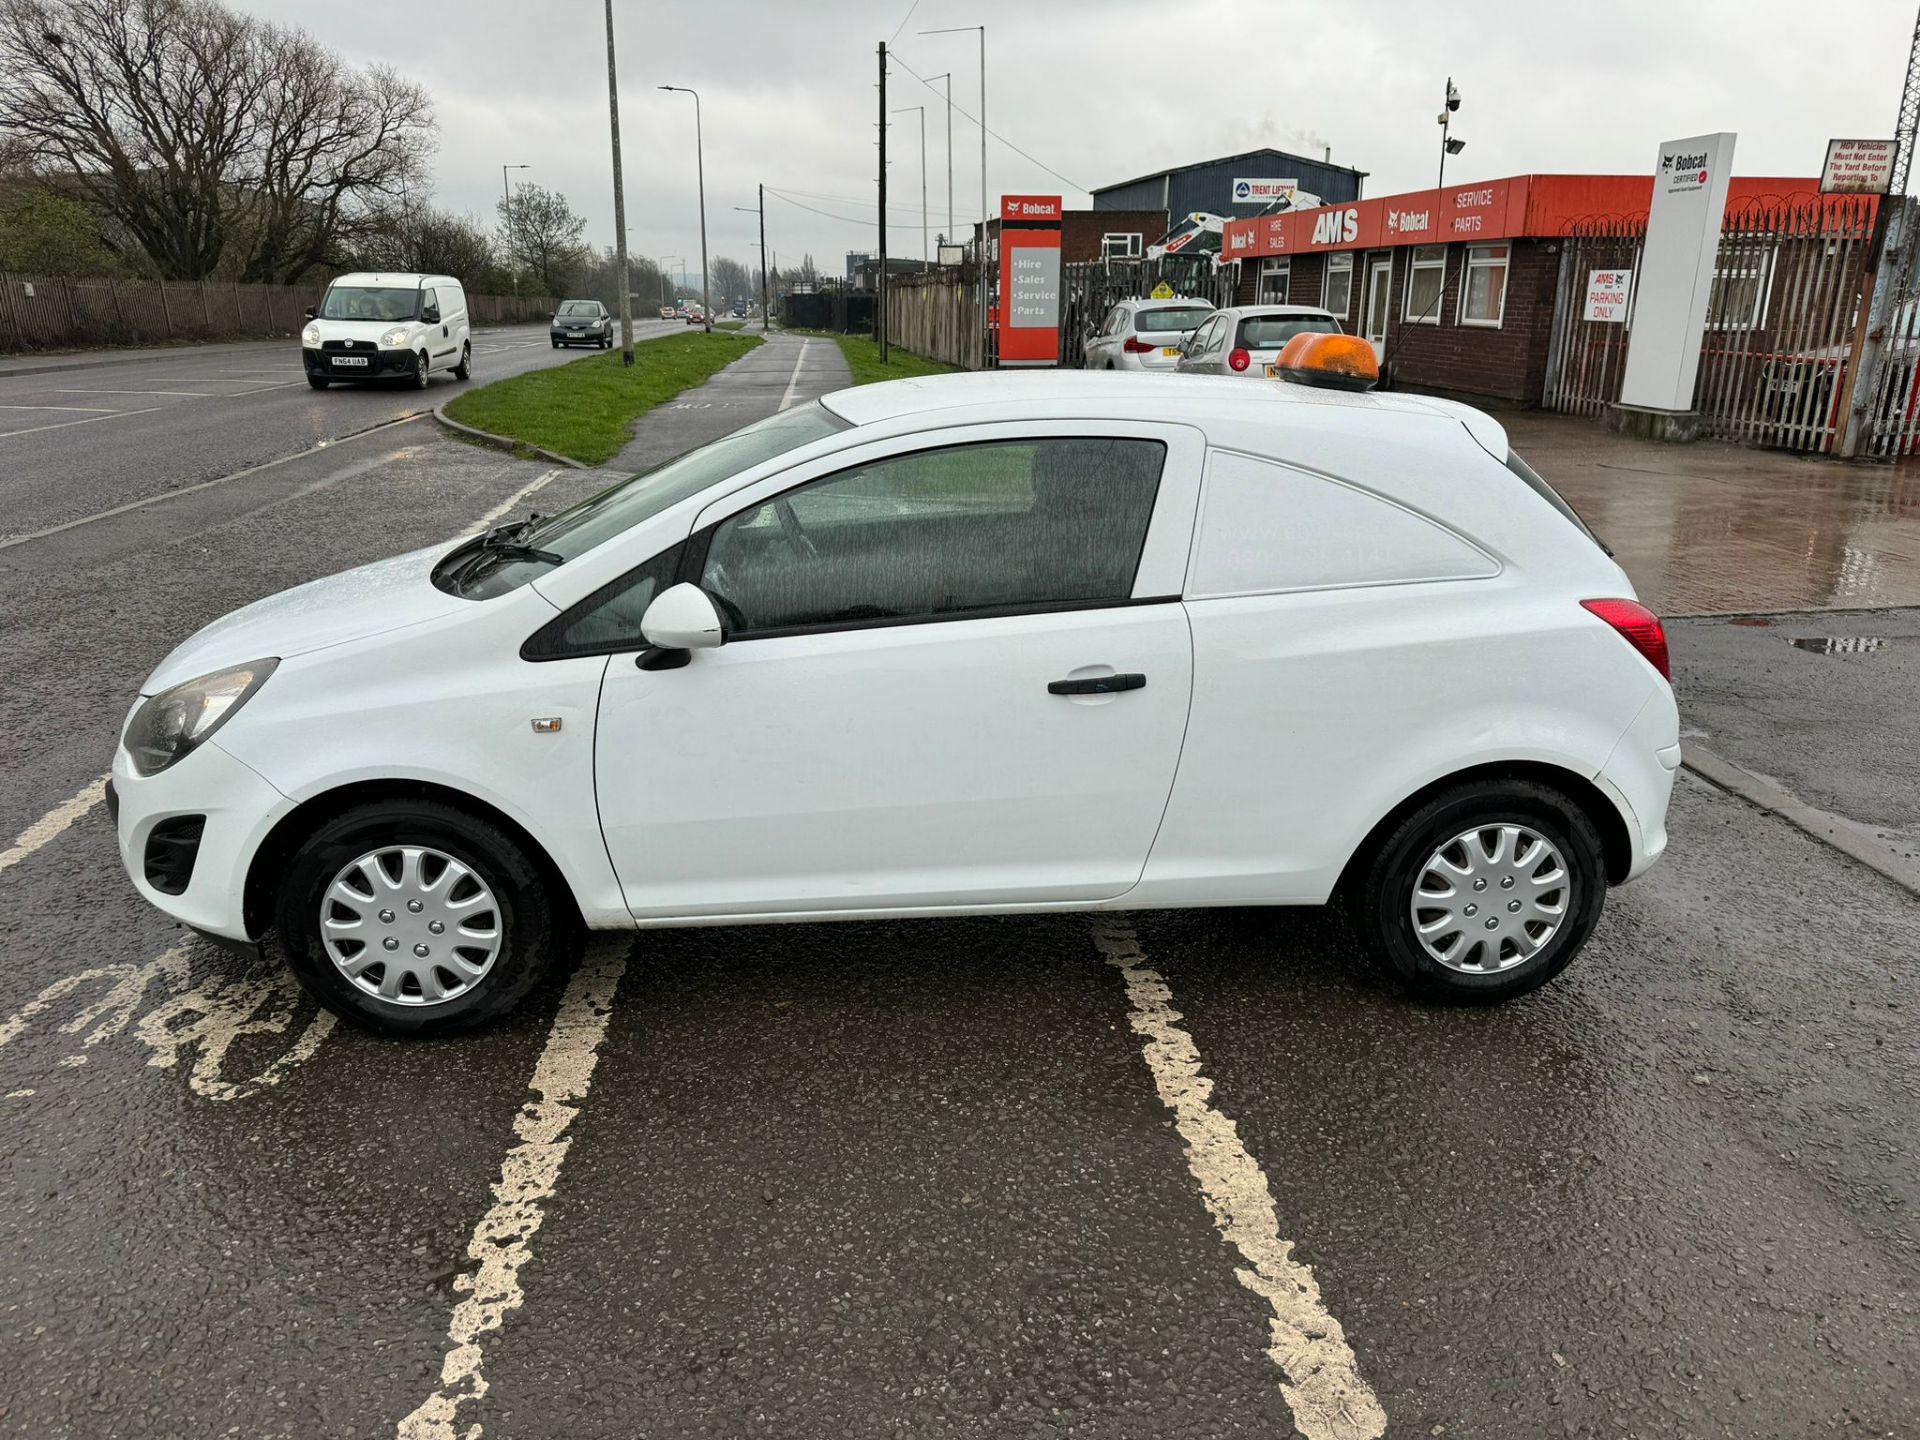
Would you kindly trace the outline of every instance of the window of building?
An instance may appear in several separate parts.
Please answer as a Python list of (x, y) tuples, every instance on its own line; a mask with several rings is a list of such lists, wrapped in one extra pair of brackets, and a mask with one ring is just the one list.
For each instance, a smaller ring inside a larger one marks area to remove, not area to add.
[(1323, 308), (1344, 319), (1350, 314), (1354, 271), (1354, 256), (1350, 253), (1327, 255), (1323, 288)]
[(1129, 598), (1153, 508), (1166, 448), (1157, 441), (1088, 437), (981, 443), (891, 457), (798, 488), (724, 520), (713, 532), (700, 580), (738, 639), (794, 631), (964, 618), (973, 615), (1116, 603)]
[(1257, 289), (1257, 303), (1270, 304), (1287, 303), (1290, 283), (1290, 260), (1285, 258), (1273, 259), (1262, 260)]
[(1141, 232), (1119, 233), (1104, 233), (1102, 240), (1102, 259), (1124, 259), (1139, 258), (1143, 250), (1143, 238)]
[(1761, 328), (1766, 325), (1774, 269), (1775, 251), (1749, 252), (1734, 257), (1723, 256), (1716, 267), (1709, 298), (1707, 328), (1728, 330)]
[(1464, 325), (1498, 326), (1502, 323), (1510, 246), (1501, 244), (1467, 246), (1461, 291), (1459, 322)]
[(1445, 281), (1446, 245), (1434, 246), (1420, 246), (1413, 249), (1406, 286), (1403, 319), (1410, 323), (1438, 324)]

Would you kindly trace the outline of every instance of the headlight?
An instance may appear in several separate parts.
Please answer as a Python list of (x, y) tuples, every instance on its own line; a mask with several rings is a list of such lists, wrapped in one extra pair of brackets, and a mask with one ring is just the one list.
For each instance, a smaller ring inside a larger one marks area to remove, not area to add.
[(381, 342), (383, 346), (390, 348), (403, 348), (408, 344), (409, 332), (405, 327), (396, 327), (382, 336)]
[(306, 346), (317, 348), (321, 342), (321, 335), (317, 325), (309, 325), (302, 333), (303, 342)]
[(140, 706), (129, 722), (122, 740), (138, 774), (152, 776), (182, 759), (207, 739), (256, 692), (277, 666), (278, 658), (266, 658), (202, 676), (157, 694)]

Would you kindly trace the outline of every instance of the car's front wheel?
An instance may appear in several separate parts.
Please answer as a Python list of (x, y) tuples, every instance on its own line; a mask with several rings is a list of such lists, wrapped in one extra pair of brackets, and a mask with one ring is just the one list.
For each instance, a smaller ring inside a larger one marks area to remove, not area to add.
[(412, 376), (412, 383), (414, 388), (423, 390), (428, 388), (430, 373), (429, 361), (426, 353), (424, 351), (416, 353)]
[(307, 378), (310, 387), (317, 390), (326, 390), (330, 383), (327, 377), (309, 374)]
[(1558, 975), (1585, 943), (1601, 914), (1607, 880), (1603, 846), (1593, 823), (1580, 807), (1550, 787), (1521, 779), (1466, 784), (1439, 793), (1402, 819), (1362, 867), (1346, 898), (1354, 929), (1387, 971), (1410, 990), (1435, 998), (1490, 1004), (1522, 995)]
[(303, 987), (330, 1010), (369, 1029), (396, 1035), (435, 1035), (467, 1030), (505, 1015), (532, 989), (557, 952), (571, 944), (574, 925), (549, 892), (538, 867), (519, 842), (488, 821), (432, 800), (391, 800), (360, 805), (318, 826), (286, 864), (275, 920), (287, 963)]
[(471, 349), (469, 343), (463, 343), (460, 361), (452, 372), (456, 380), (464, 382), (471, 378)]

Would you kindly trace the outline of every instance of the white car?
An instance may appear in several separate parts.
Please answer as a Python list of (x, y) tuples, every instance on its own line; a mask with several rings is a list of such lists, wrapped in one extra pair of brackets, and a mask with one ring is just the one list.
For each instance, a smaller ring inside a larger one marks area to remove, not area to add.
[(1215, 309), (1209, 302), (1195, 298), (1151, 299), (1131, 298), (1114, 303), (1100, 325), (1084, 340), (1084, 364), (1086, 369), (1172, 371), (1179, 361), (1179, 346)]
[(303, 364), (310, 386), (325, 390), (332, 382), (398, 379), (424, 390), (433, 372), (448, 371), (463, 382), (471, 376), (471, 347), (466, 298), (461, 283), (451, 276), (410, 273), (349, 273), (332, 280), (318, 306), (309, 307), (302, 334)]
[(1267, 304), (1226, 308), (1216, 312), (1185, 343), (1176, 367), (1180, 373), (1275, 378), (1278, 354), (1288, 341), (1301, 334), (1344, 334), (1344, 326), (1331, 312), (1315, 307)]
[(1400, 981), (1430, 994), (1488, 1002), (1527, 991), (1562, 970), (1595, 926), (1607, 887), (1640, 874), (1661, 852), (1679, 738), (1662, 631), (1614, 562), (1483, 413), (1442, 400), (1178, 377), (1061, 374), (943, 376), (842, 391), (760, 421), (564, 512), (338, 574), (244, 607), (181, 644), (143, 684), (114, 758), (109, 801), (125, 866), (139, 894), (189, 927), (238, 942), (273, 931), (301, 984), (342, 1015), (387, 1032), (451, 1032), (506, 1012), (582, 929), (1226, 905), (1348, 905), (1364, 940)]

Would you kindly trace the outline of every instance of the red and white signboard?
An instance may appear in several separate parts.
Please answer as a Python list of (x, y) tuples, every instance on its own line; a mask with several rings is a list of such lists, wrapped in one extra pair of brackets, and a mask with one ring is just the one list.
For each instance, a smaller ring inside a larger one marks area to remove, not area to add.
[(1463, 240), (1497, 240), (1523, 233), (1528, 188), (1522, 178), (1415, 192), (1344, 205), (1336, 204), (1225, 223), (1221, 253), (1227, 259), (1338, 249), (1385, 247)]
[(1603, 323), (1625, 323), (1631, 290), (1632, 270), (1595, 270), (1589, 272), (1583, 315), (1585, 321)]
[(1007, 195), (1002, 198), (1000, 217), (1004, 222), (1030, 222), (1059, 224), (1062, 218), (1062, 196)]
[(1885, 194), (1889, 189), (1896, 157), (1897, 142), (1889, 140), (1832, 139), (1829, 143), (1820, 186), (1822, 193), (1867, 194)]

